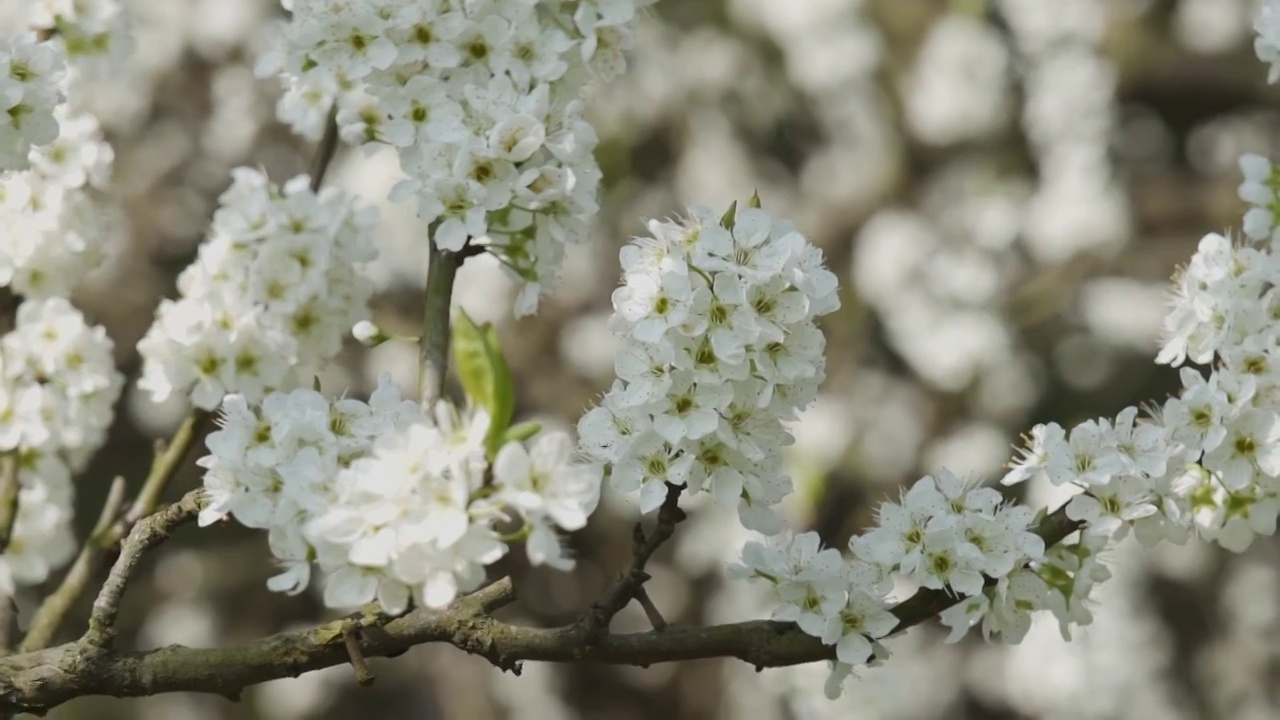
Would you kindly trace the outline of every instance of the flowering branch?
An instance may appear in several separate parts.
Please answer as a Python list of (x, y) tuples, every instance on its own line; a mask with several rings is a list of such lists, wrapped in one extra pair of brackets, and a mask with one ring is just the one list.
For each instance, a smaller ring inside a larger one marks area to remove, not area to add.
[[(514, 626), (492, 618), (492, 613), (516, 599), (513, 585), (505, 578), (459, 600), (445, 613), (419, 608), (402, 617), (361, 627), (357, 642), (361, 657), (387, 657), (425, 643), (446, 643), (485, 658), (498, 667), (515, 671), (518, 661), (579, 662), (644, 666), (656, 663), (732, 656), (759, 667), (780, 667), (832, 659), (836, 649), (800, 631), (793, 623), (753, 621), (706, 627), (671, 626), (651, 632), (601, 635), (595, 643), (583, 644), (579, 625), (542, 629)], [(304, 631), (279, 633), (236, 648), (201, 649), (175, 646), (140, 652), (105, 648), (87, 653), (90, 638), (46, 650), (0, 659), (0, 709), (41, 713), (77, 697), (94, 694), (128, 698), (180, 691), (208, 692), (234, 698), (247, 686), (349, 662), (348, 637), (353, 618), (343, 618)], [(167, 537), (174, 528), (193, 517), (198, 499), (192, 492), (182, 502), (140, 523), (116, 566), (133, 565), (142, 551)], [(946, 591), (923, 590), (893, 609), (900, 630), (922, 623), (959, 601)], [(1079, 527), (1060, 509), (1045, 518), (1036, 530), (1048, 546), (1060, 541)]]

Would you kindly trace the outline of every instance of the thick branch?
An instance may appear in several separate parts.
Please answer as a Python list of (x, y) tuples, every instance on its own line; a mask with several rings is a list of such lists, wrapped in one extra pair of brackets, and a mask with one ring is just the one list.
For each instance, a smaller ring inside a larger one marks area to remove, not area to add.
[[(484, 657), (500, 668), (514, 669), (519, 661), (584, 662), (645, 666), (656, 663), (722, 657), (738, 658), (759, 667), (778, 667), (831, 659), (835, 650), (787, 623), (756, 621), (705, 627), (668, 626), (664, 630), (630, 634), (605, 634), (588, 645), (578, 624), (545, 630), (513, 626), (491, 618), (492, 612), (514, 600), (514, 590), (506, 578), (457, 602), (451, 610), (437, 614), (421, 608), (394, 620), (362, 626), (358, 647), (364, 657), (394, 656), (420, 644), (441, 642)], [(203, 649), (173, 646), (146, 652), (114, 650), (82, 642), (0, 659), (0, 711), (42, 712), (75, 698), (88, 695), (135, 697), (178, 691), (196, 691), (236, 697), (245, 687), (351, 661), (347, 641), (352, 620), (346, 617), (306, 631), (277, 634), (237, 648)], [(946, 592), (925, 590), (893, 609), (900, 622), (899, 630), (919, 624), (959, 601)], [(1057, 543), (1079, 527), (1060, 509), (1042, 521), (1037, 531), (1049, 546)], [(171, 508), (139, 524), (138, 545), (145, 544), (141, 537), (171, 527), (179, 512)]]
[(194, 490), (189, 492), (178, 502), (146, 518), (135, 525), (121, 545), (120, 554), (94, 603), (88, 629), (82, 641), (90, 646), (109, 647), (114, 640), (116, 629), (115, 625), (123, 595), (132, 574), (146, 552), (168, 539), (177, 528), (195, 519), (200, 509), (202, 490)]
[(424, 304), (423, 332), (420, 341), (420, 361), (418, 385), (418, 393), (424, 412), (429, 412), (435, 401), (442, 397), (447, 369), (450, 338), (451, 310), (454, 283), (459, 266), (459, 256), (455, 253), (439, 249), (434, 239), (429, 242), (428, 268)]

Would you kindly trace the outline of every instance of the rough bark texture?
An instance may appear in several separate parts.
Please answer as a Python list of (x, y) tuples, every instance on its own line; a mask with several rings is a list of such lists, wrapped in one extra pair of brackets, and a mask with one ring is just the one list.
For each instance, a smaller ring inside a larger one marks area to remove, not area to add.
[[(40, 713), (75, 698), (91, 695), (134, 697), (179, 691), (213, 693), (235, 699), (248, 686), (348, 662), (350, 656), (346, 639), (354, 621), (360, 629), (360, 650), (364, 657), (388, 657), (425, 643), (446, 643), (486, 659), (496, 667), (518, 673), (521, 661), (618, 664), (642, 666), (665, 662), (732, 656), (759, 667), (778, 667), (831, 659), (835, 650), (788, 624), (760, 620), (707, 627), (670, 627), (643, 633), (603, 634), (584, 623), (549, 629), (519, 627), (495, 619), (492, 614), (516, 598), (511, 581), (504, 579), (460, 600), (446, 613), (419, 609), (393, 620), (374, 614), (355, 615), (299, 632), (279, 633), (239, 647), (211, 649), (173, 646), (142, 652), (106, 648), (92, 631), (81, 641), (0, 659), (0, 710)], [(199, 503), (194, 492), (179, 503), (142, 521), (126, 541), (116, 568), (131, 567), (142, 552), (195, 514)], [(901, 631), (935, 616), (957, 601), (945, 592), (924, 590), (894, 608)], [(1050, 546), (1078, 528), (1061, 510), (1046, 517), (1037, 530)]]

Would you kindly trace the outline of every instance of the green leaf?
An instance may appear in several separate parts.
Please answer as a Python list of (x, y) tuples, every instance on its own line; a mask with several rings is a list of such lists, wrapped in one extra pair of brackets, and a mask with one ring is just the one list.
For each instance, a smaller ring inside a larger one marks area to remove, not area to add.
[(494, 456), (501, 444), (501, 439), (511, 424), (515, 409), (515, 400), (513, 379), (502, 352), (496, 329), (492, 324), (487, 323), (482, 327), (493, 373), (493, 390), (494, 404), (490, 409), (492, 420), (490, 432), (490, 457)]
[(525, 421), (511, 426), (506, 432), (503, 441), (503, 445), (507, 442), (524, 442), (538, 433), (542, 427), (542, 423), (535, 421)]
[(748, 207), (755, 209), (760, 209), (762, 206), (760, 198), (757, 190), (755, 190), (752, 195), (748, 202)]
[(470, 403), (474, 406), (485, 409), (490, 415), (491, 423), (486, 445), (490, 459), (495, 455), (512, 419), (515, 404), (512, 377), (501, 351), (495, 328), (491, 324), (477, 325), (464, 311), (460, 311), (453, 325), (452, 350), (454, 367)]
[(735, 200), (724, 214), (720, 220), (721, 226), (729, 230), (733, 229), (736, 219), (736, 215), (737, 201)]

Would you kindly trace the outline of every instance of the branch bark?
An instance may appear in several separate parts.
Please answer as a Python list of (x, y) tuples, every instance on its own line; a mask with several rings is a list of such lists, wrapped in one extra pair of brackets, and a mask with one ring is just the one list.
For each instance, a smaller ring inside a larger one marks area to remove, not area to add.
[(110, 646), (116, 635), (116, 622), (122, 598), (132, 574), (147, 551), (167, 540), (178, 527), (195, 520), (199, 511), (203, 493), (197, 489), (189, 492), (178, 502), (148, 517), (134, 526), (121, 545), (120, 554), (94, 603), (88, 630), (82, 639), (83, 644), (104, 648)]
[[(424, 643), (446, 643), (485, 658), (501, 669), (514, 670), (520, 661), (618, 664), (644, 666), (656, 663), (722, 657), (735, 657), (763, 669), (833, 659), (835, 650), (787, 623), (755, 621), (704, 627), (669, 626), (662, 630), (628, 634), (606, 634), (587, 644), (579, 624), (550, 629), (519, 627), (494, 619), (491, 614), (515, 599), (510, 580), (504, 579), (458, 601), (450, 610), (441, 613), (419, 608), (402, 617), (361, 624), (360, 650), (364, 657), (390, 657)], [(211, 649), (172, 646), (145, 652), (116, 650), (83, 641), (0, 659), (0, 711), (41, 712), (86, 694), (133, 697), (180, 691), (213, 693), (235, 698), (246, 686), (350, 662), (346, 639), (354, 618), (343, 618), (305, 631), (276, 634), (239, 647)], [(897, 633), (933, 617), (960, 600), (944, 591), (924, 590), (892, 609), (900, 621)], [(1046, 517), (1036, 530), (1051, 547), (1080, 527), (1060, 509)], [(139, 524), (138, 548), (158, 539), (152, 533), (166, 534), (184, 511), (171, 508)], [(194, 503), (193, 492), (180, 505)]]
[(657, 523), (647, 537), (640, 522), (636, 522), (633, 532), (633, 556), (630, 570), (609, 588), (601, 599), (590, 608), (579, 622), (586, 634), (587, 642), (597, 643), (607, 631), (611, 619), (643, 591), (643, 585), (650, 577), (645, 571), (648, 560), (674, 533), (675, 526), (687, 516), (679, 506), (679, 498), (684, 487), (668, 483), (666, 497), (658, 512)]
[(17, 450), (0, 453), (0, 554), (4, 553), (10, 544), (18, 513), (18, 503), (21, 486), (19, 474), (19, 459)]
[(339, 129), (336, 121), (338, 109), (336, 100), (327, 115), (323, 133), (309, 167), (310, 187), (313, 192), (318, 192), (323, 182), (328, 169), (335, 154), (339, 138)]
[(448, 363), (453, 288), (460, 261), (457, 253), (440, 249), (433, 238), (429, 243), (427, 278), (424, 302), (423, 332), (420, 341), (420, 361), (418, 385), (418, 392), (423, 411), (429, 415), (436, 400), (442, 397)]

